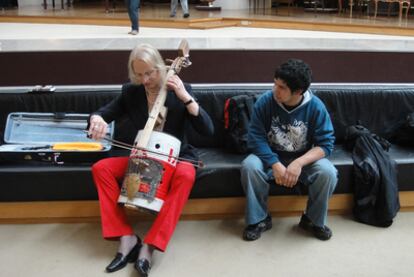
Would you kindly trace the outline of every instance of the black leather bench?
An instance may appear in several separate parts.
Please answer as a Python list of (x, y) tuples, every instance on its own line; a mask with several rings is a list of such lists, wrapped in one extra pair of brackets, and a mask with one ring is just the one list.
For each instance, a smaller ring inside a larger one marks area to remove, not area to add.
[[(331, 116), (337, 137), (335, 150), (329, 158), (339, 170), (339, 181), (335, 194), (352, 193), (353, 182), (351, 153), (343, 147), (346, 126), (352, 125), (359, 121), (373, 132), (386, 138), (390, 138), (404, 121), (407, 114), (414, 111), (414, 85), (392, 84), (365, 84), (361, 85), (339, 84), (314, 84), (312, 89), (326, 105)], [(224, 101), (229, 97), (239, 94), (257, 94), (271, 88), (271, 84), (229, 84), (225, 85), (193, 85), (193, 91), (199, 102), (212, 117), (215, 127), (215, 136), (206, 138), (200, 136), (191, 129), (188, 135), (190, 142), (198, 148), (200, 156), (206, 167), (198, 171), (197, 180), (189, 198), (207, 198), (238, 197), (244, 195), (240, 183), (240, 164), (245, 155), (233, 153), (224, 147), (224, 133), (223, 117)], [(90, 164), (70, 164), (58, 165), (41, 162), (13, 162), (2, 159), (0, 154), (0, 175), (1, 185), (0, 202), (64, 200), (96, 200), (97, 196), (90, 172)], [(2, 88), (0, 92), (0, 127), (2, 139), (7, 115), (11, 112), (65, 112), (90, 113), (120, 94), (120, 86), (114, 87), (59, 87), (54, 93), (44, 94), (28, 94), (26, 89)], [(414, 191), (414, 183), (411, 175), (414, 170), (414, 147), (401, 146), (393, 144), (390, 150), (390, 155), (398, 164), (399, 191)], [(115, 138), (127, 142), (132, 140), (136, 135), (130, 132), (129, 122), (124, 119), (116, 122)], [(272, 195), (296, 195), (297, 191), (274, 186), (270, 189)], [(112, 149), (110, 155), (128, 155), (128, 151)]]

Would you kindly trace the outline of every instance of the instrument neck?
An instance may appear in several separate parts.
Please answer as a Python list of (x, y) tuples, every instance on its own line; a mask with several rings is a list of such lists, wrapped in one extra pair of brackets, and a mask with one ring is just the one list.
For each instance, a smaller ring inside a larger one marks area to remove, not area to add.
[[(137, 136), (135, 140), (135, 145), (139, 147), (145, 148), (147, 146), (149, 139), (151, 133), (157, 121), (164, 105), (167, 95), (166, 84), (163, 84), (160, 89), (156, 98), (149, 113), (149, 117), (143, 130), (144, 135), (138, 140)], [(167, 81), (170, 76), (175, 75), (175, 71), (169, 70), (167, 74)], [(150, 104), (148, 101), (148, 106), (149, 108)]]
[(154, 105), (159, 94), (159, 89), (158, 91), (154, 93), (155, 92), (150, 92), (147, 90), (145, 90), (146, 94), (148, 110), (148, 113), (150, 113)]

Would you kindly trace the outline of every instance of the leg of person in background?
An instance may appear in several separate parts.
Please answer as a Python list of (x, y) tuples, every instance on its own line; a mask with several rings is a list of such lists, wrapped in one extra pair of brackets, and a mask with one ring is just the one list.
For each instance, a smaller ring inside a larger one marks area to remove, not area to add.
[(188, 18), (190, 15), (189, 13), (188, 0), (181, 0), (181, 5), (183, 12), (183, 16), (184, 18)]
[(175, 17), (176, 13), (177, 6), (178, 4), (178, 0), (171, 0), (170, 9), (170, 17)]
[(140, 0), (125, 0), (128, 11), (129, 18), (131, 23), (131, 31), (127, 34), (136, 35), (139, 33), (139, 16)]

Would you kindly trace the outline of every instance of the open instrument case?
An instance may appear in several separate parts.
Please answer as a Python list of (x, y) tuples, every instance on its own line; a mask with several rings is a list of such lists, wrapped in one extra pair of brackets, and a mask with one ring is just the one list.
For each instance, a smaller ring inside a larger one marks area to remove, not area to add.
[[(17, 112), (8, 114), (4, 136), (5, 144), (0, 146), (0, 160), (9, 161), (42, 161), (56, 164), (73, 163), (92, 163), (107, 156), (112, 147), (110, 143), (105, 141), (97, 142), (88, 138), (86, 130), (87, 124), (88, 114), (44, 113), (19, 113)], [(114, 124), (112, 123), (108, 125), (109, 131), (108, 137), (113, 138)]]

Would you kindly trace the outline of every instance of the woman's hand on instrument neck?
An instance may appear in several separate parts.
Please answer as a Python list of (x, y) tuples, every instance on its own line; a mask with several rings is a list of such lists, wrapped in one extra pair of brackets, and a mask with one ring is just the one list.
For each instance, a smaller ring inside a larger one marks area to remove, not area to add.
[(97, 115), (92, 115), (90, 119), (90, 121), (88, 133), (91, 138), (98, 141), (105, 137), (107, 132), (107, 127), (108, 125), (101, 116)]
[[(184, 103), (186, 103), (193, 98), (188, 92), (185, 87), (181, 79), (176, 75), (172, 75), (167, 81), (167, 87), (169, 90), (173, 90), (178, 98)], [(186, 105), (186, 107), (189, 113), (195, 116), (199, 115), (199, 107), (197, 102), (193, 100), (190, 104)]]

